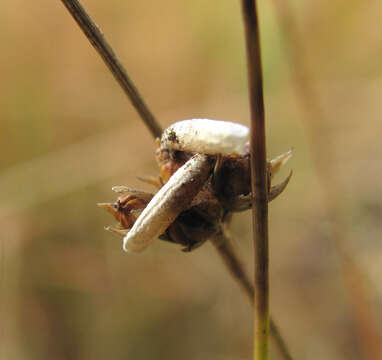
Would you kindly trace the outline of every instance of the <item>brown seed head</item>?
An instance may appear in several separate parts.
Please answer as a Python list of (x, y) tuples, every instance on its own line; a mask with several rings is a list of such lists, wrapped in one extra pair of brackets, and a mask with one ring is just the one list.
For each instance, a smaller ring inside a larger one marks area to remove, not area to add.
[(114, 203), (101, 203), (97, 205), (103, 208), (114, 216), (119, 223), (122, 229), (130, 229), (133, 225), (140, 214), (154, 195), (145, 193), (145, 196), (140, 196), (140, 192), (134, 192), (136, 191), (129, 192), (129, 191), (119, 195), (117, 199)]

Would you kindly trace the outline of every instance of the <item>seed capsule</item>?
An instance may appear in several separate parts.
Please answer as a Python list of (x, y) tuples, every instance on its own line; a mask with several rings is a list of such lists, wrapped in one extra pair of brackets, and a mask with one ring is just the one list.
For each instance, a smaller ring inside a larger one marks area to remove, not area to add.
[(207, 155), (196, 154), (181, 167), (177, 170), (169, 180), (155, 195), (142, 212), (131, 229), (123, 239), (123, 249), (128, 252), (140, 252), (146, 248), (151, 242), (165, 232), (165, 231), (181, 212), (189, 206), (193, 199), (199, 192), (212, 172), (212, 161)]

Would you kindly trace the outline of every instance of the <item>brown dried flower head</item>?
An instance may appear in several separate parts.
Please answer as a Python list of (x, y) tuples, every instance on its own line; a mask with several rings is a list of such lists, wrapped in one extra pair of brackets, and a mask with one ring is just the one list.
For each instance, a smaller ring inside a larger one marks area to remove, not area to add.
[[(252, 205), (252, 198), (250, 182), (250, 165), (247, 141), (248, 129), (242, 125), (227, 122), (204, 119), (182, 121), (174, 124), (164, 131), (161, 140), (157, 142), (156, 158), (159, 168), (159, 178), (147, 177), (139, 179), (155, 186), (159, 189), (155, 195), (121, 186), (112, 189), (120, 194), (114, 203), (98, 204), (112, 214), (119, 223), (118, 227), (108, 227), (107, 229), (124, 236), (124, 251), (140, 252), (156, 238), (184, 245), (183, 251), (190, 251), (199, 246), (216, 233), (220, 231), (229, 218), (232, 212), (250, 209)], [(281, 184), (271, 187), (272, 176), (291, 156), (291, 150), (268, 163), (269, 171), (269, 200), (274, 199), (284, 190), (289, 181), (291, 174)]]

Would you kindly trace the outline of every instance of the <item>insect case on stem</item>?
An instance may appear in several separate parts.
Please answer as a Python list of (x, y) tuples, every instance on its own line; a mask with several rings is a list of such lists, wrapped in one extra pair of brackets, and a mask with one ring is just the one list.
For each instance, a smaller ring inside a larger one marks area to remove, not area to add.
[[(252, 199), (250, 177), (250, 157), (247, 140), (249, 131), (247, 127), (236, 123), (206, 119), (192, 119), (178, 122), (167, 128), (158, 142), (156, 157), (160, 172), (159, 177), (148, 177), (139, 179), (155, 186), (158, 190), (155, 195), (123, 186), (117, 186), (112, 189), (120, 195), (114, 203), (103, 203), (97, 204), (115, 216), (118, 222), (118, 226), (109, 226), (105, 228), (123, 237), (123, 249), (128, 252), (141, 252), (156, 238), (182, 245), (184, 251), (191, 251), (216, 234), (224, 231), (224, 226), (229, 220), (233, 212), (251, 209)], [(274, 200), (286, 187), (293, 172), (282, 182), (275, 186), (271, 186), (272, 177), (278, 170), (293, 155), (291, 150), (268, 162), (269, 201)]]

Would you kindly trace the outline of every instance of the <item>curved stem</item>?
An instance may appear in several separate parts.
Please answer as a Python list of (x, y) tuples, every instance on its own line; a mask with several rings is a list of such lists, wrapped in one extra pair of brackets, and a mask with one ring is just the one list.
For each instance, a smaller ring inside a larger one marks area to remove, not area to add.
[(144, 101), (138, 90), (122, 65), (111, 47), (105, 39), (102, 32), (97, 25), (91, 18), (78, 0), (61, 0), (90, 42), (97, 51), (115, 78), (118, 82), (136, 110), (154, 138), (160, 137), (162, 132), (161, 127), (156, 119)]

